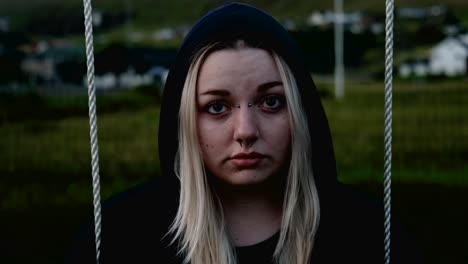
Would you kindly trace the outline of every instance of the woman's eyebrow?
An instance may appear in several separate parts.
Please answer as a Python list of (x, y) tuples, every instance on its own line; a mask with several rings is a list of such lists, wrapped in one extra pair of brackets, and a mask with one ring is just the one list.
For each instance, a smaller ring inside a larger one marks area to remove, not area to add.
[(202, 95), (210, 95), (225, 96), (229, 96), (230, 94), (231, 93), (227, 90), (217, 89), (213, 89), (215, 90), (209, 90), (199, 94)]
[[(270, 81), (272, 82), (268, 82), (261, 84), (257, 87), (257, 91), (258, 93), (262, 93), (269, 89), (283, 84), (281, 81)], [(214, 90), (210, 90), (200, 93), (200, 95), (208, 95), (225, 96), (229, 96), (230, 94), (229, 90), (219, 89), (212, 89)]]
[(282, 85), (284, 84), (280, 81), (270, 81), (272, 82), (267, 82), (262, 84), (258, 86), (257, 91), (259, 93), (265, 92), (267, 90), (271, 88), (277, 86)]

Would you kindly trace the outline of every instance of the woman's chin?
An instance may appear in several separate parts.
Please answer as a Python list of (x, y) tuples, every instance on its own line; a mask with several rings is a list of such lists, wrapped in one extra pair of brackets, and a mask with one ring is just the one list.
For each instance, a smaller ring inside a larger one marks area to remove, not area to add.
[(230, 175), (226, 175), (226, 176), (221, 178), (220, 180), (225, 183), (230, 185), (237, 186), (241, 186), (256, 185), (261, 184), (267, 181), (270, 177), (271, 176), (265, 173), (262, 173), (256, 170), (243, 170)]

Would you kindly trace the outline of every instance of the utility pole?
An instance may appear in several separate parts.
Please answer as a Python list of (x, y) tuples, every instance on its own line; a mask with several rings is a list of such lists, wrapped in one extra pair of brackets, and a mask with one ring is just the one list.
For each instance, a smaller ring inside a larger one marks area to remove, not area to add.
[(125, 27), (127, 41), (129, 38), (131, 41), (131, 35), (133, 30), (132, 19), (132, 7), (131, 0), (124, 0), (126, 16)]
[(343, 4), (342, 0), (334, 0), (335, 14), (334, 32), (335, 52), (335, 94), (335, 98), (340, 99), (344, 97), (344, 76), (343, 53), (343, 27), (344, 21), (343, 8)]

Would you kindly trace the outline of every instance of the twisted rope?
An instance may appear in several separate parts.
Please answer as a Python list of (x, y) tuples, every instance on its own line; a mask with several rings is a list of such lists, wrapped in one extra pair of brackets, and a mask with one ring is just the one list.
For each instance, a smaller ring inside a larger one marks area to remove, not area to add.
[(92, 170), (93, 199), (94, 211), (95, 242), (96, 244), (96, 263), (99, 263), (101, 236), (101, 212), (100, 191), (99, 168), (98, 143), (97, 132), (96, 102), (94, 78), (94, 62), (93, 39), (92, 16), (91, 0), (83, 0), (84, 7), (85, 25), (86, 54), (87, 58), (87, 72), (89, 113), (90, 129), (91, 156)]
[(384, 161), (385, 159), (384, 168), (384, 215), (385, 219), (384, 224), (384, 248), (385, 252), (384, 259), (386, 264), (390, 264), (390, 245), (391, 241), (390, 237), (391, 233), (390, 231), (391, 227), (391, 171), (392, 149), (392, 78), (393, 56), (393, 24), (394, 0), (386, 0), (386, 27), (385, 29), (386, 33), (385, 56), (385, 112), (384, 116), (385, 120), (384, 137)]

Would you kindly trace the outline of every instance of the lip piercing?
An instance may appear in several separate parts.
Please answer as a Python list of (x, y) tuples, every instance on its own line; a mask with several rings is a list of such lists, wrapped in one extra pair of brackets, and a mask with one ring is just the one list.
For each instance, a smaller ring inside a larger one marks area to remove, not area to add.
[[(253, 106), (253, 104), (252, 103), (248, 103), (248, 105), (247, 105), (249, 108)], [(240, 104), (236, 104), (236, 108), (240, 108)]]

